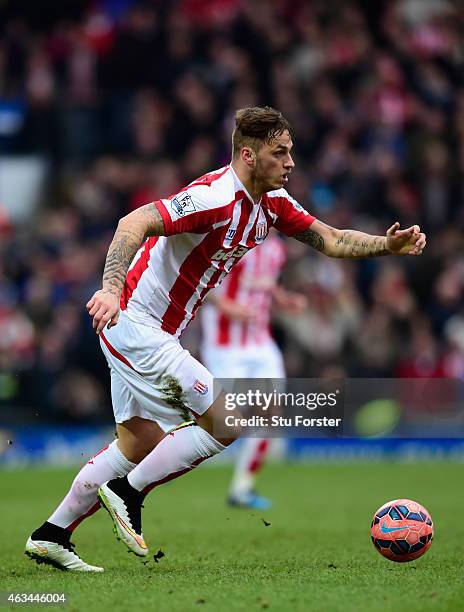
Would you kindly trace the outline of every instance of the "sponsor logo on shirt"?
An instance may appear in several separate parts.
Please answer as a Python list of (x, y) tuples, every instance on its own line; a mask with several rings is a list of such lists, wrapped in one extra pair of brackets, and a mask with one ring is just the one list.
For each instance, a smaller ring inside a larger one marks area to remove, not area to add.
[(212, 261), (222, 261), (222, 260), (226, 261), (232, 257), (241, 258), (249, 249), (246, 247), (242, 247), (238, 245), (234, 247), (229, 251), (225, 251), (221, 249), (216, 252), (211, 258)]
[(185, 193), (174, 197), (171, 201), (171, 208), (177, 215), (181, 217), (189, 213), (195, 212), (196, 210), (193, 200), (189, 194)]

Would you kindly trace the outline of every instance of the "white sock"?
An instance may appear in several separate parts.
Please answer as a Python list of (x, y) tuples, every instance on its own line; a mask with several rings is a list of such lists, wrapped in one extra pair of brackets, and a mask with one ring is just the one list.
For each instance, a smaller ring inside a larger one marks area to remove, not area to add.
[(269, 446), (269, 440), (258, 438), (244, 438), (241, 443), (230, 488), (230, 496), (239, 497), (247, 494), (253, 490), (257, 473), (261, 468)]
[(119, 448), (115, 439), (110, 445), (100, 451), (85, 464), (76, 477), (68, 493), (56, 510), (49, 518), (48, 522), (71, 531), (83, 520), (95, 512), (100, 506), (97, 496), (97, 490), (99, 486), (111, 479), (124, 476), (137, 465), (128, 461)]
[(216, 440), (200, 426), (193, 424), (175, 430), (167, 435), (130, 473), (127, 478), (129, 484), (137, 490), (147, 492), (153, 488), (180, 476), (194, 468), (206, 459), (222, 451), (225, 447)]

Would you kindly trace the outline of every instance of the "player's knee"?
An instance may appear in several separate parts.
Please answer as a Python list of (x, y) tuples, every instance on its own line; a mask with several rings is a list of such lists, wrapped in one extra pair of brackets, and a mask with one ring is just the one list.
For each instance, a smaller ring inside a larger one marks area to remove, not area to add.
[(233, 419), (230, 418), (230, 414), (225, 407), (225, 398), (222, 393), (204, 414), (197, 419), (198, 424), (220, 443), (228, 447), (232, 442), (239, 438), (241, 433), (240, 415), (235, 414)]
[(229, 434), (228, 433), (228, 437), (219, 436), (215, 436), (215, 439), (222, 445), (227, 447), (240, 437), (240, 435), (241, 431), (239, 429)]

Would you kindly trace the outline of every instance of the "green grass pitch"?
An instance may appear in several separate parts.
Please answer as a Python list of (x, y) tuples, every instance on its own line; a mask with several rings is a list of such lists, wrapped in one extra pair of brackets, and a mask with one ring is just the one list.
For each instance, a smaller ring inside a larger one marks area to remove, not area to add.
[[(66, 592), (69, 600), (66, 611), (130, 611), (135, 609), (164, 611), (297, 610), (324, 611), (454, 611), (462, 608), (464, 585), (462, 578), (464, 522), (463, 465), (445, 462), (410, 464), (393, 462), (358, 465), (269, 465), (260, 477), (260, 491), (275, 499), (275, 508), (265, 513), (227, 508), (223, 499), (231, 468), (222, 466), (206, 466), (151, 493), (145, 504), (144, 532), (152, 551), (146, 566), (114, 538), (108, 516), (102, 510), (82, 524), (74, 534), (77, 550), (87, 562), (106, 567), (104, 575), (82, 575), (64, 572), (32, 562), (22, 552), (28, 533), (46, 518), (69, 486), (74, 470), (33, 469), (2, 472), (1, 591), (28, 592)], [(373, 512), (383, 503), (397, 497), (409, 497), (426, 505), (435, 521), (435, 542), (424, 557), (412, 563), (396, 564), (383, 559), (371, 545), (369, 529)], [(152, 555), (161, 549), (166, 555), (156, 563)]]

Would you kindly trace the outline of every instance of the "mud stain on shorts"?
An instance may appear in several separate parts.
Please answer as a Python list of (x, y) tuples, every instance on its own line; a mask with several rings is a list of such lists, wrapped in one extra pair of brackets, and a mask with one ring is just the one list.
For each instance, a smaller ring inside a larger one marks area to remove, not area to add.
[(186, 397), (178, 380), (173, 375), (165, 375), (162, 379), (162, 383), (159, 388), (166, 403), (177, 411), (186, 422), (192, 420), (192, 416), (186, 402)]

